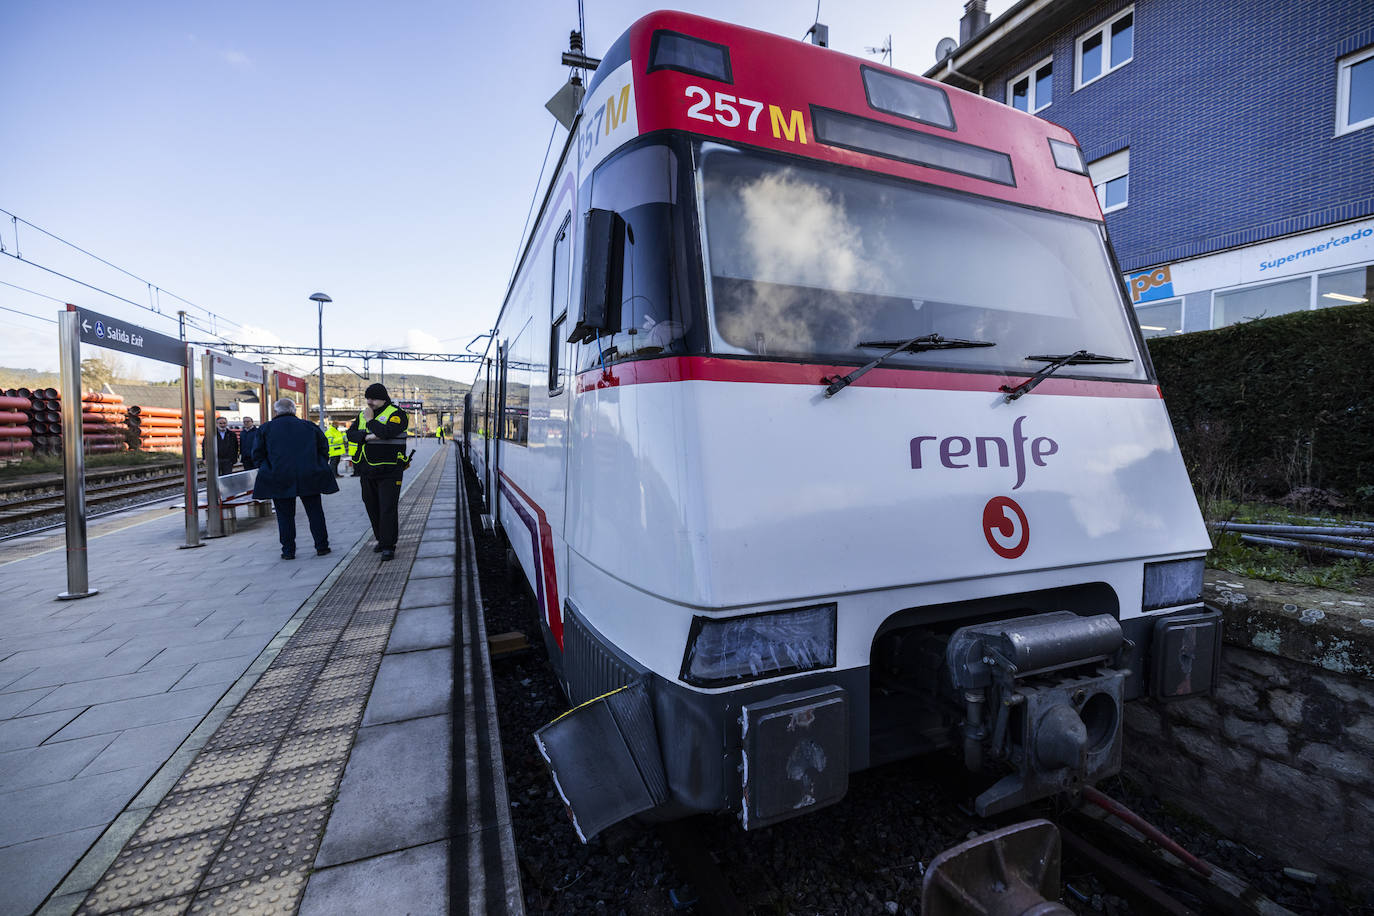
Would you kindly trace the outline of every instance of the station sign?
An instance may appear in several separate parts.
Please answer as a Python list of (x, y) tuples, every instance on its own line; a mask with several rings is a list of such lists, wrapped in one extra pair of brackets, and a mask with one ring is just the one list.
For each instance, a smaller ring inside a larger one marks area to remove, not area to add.
[(398, 400), (394, 402), (398, 408), (407, 412), (423, 411), (423, 400)]
[(277, 389), (297, 392), (303, 395), (307, 392), (306, 380), (280, 371), (275, 371)]
[(186, 361), (186, 344), (182, 341), (132, 324), (128, 322), (83, 308), (69, 306), (69, 310), (77, 313), (80, 338), (81, 343), (94, 345), (177, 365), (184, 365)]
[(210, 351), (206, 352), (212, 356), (213, 368), (216, 377), (232, 378), (260, 385), (264, 383), (265, 377), (265, 369), (260, 365)]

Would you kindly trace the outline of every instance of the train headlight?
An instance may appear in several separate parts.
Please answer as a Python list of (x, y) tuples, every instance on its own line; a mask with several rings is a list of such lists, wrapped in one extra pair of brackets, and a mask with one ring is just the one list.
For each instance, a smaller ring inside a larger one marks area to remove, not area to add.
[(834, 666), (836, 655), (836, 605), (832, 603), (796, 609), (721, 619), (698, 616), (694, 618), (684, 658), (681, 678), (688, 683), (704, 687), (724, 686), (743, 681), (796, 673)]
[(1147, 611), (1200, 602), (1202, 597), (1205, 558), (1200, 557), (1188, 559), (1145, 564), (1142, 600), (1142, 610)]

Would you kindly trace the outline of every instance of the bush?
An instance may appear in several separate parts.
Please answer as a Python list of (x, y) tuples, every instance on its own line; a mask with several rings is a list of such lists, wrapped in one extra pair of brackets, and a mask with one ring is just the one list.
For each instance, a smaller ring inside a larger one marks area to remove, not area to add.
[(1357, 305), (1293, 313), (1199, 333), (1150, 339), (1149, 347), (1180, 445), (1204, 507), (1216, 498), (1281, 497), (1300, 489), (1338, 491), (1356, 508), (1374, 509), (1374, 389), (1369, 374), (1374, 346), (1374, 305)]

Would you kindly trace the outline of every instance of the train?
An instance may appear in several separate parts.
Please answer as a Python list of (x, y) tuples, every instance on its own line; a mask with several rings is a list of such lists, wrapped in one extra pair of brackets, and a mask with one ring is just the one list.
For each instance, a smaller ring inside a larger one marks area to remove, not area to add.
[(986, 816), (1097, 782), (1121, 769), (1125, 704), (1145, 698), (1166, 702), (1214, 690), (1220, 662), (1221, 618), (1201, 603), (1208, 537), (1079, 145), (1066, 129), (985, 98), (816, 45), (671, 10), (643, 16), (612, 44), (591, 77), (464, 402), (463, 453), (481, 487), (483, 519), (501, 533), (534, 598), (542, 638), (571, 708), (534, 735), (582, 841), (627, 818), (650, 822), (727, 811), (752, 831), (840, 802), (854, 772), (894, 761), (948, 757), (979, 777), (975, 808)]

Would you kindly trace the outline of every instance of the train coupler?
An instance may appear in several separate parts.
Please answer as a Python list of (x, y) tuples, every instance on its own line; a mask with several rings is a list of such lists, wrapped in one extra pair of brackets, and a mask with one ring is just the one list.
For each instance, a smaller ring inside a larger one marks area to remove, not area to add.
[[(1060, 792), (1067, 792), (1120, 771), (1122, 751), (1122, 713), (1126, 670), (1112, 666), (1120, 662), (1124, 634), (1112, 615), (1084, 617), (1067, 612), (1057, 612), (965, 627), (955, 632), (946, 647), (946, 661), (954, 687), (962, 691), (965, 699), (964, 748), (966, 766), (977, 771), (985, 759), (999, 760), (1014, 770), (976, 798), (975, 810), (984, 817)], [(988, 738), (984, 719), (989, 713), (993, 723)]]

